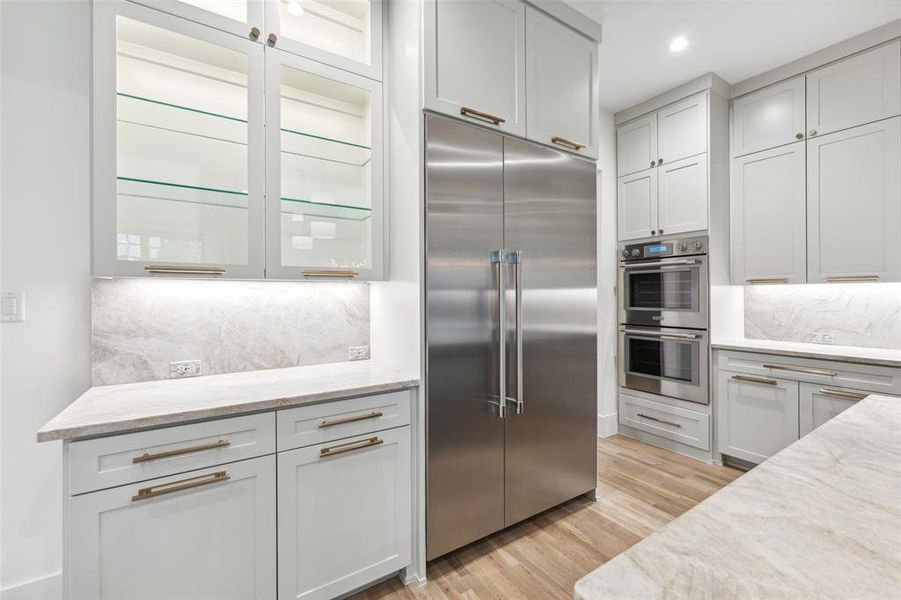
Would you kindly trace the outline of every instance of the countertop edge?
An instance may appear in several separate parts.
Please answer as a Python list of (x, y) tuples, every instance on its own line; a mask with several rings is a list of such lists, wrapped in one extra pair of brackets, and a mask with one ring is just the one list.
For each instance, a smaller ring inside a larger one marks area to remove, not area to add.
[(831, 354), (827, 352), (818, 352), (813, 349), (792, 349), (741, 344), (740, 342), (724, 341), (726, 342), (711, 342), (710, 347), (715, 350), (727, 350), (780, 356), (789, 356), (855, 364), (871, 365), (901, 368), (901, 359), (860, 356), (856, 356), (849, 354)]

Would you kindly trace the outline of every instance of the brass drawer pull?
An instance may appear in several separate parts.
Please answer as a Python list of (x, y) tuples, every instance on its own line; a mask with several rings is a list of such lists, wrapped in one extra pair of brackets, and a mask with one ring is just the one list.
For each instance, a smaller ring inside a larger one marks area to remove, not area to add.
[(497, 126), (506, 122), (505, 119), (487, 113), (464, 106), (460, 108), (460, 115), (476, 118), (491, 123)]
[(376, 418), (383, 416), (382, 412), (374, 411), (369, 413), (336, 419), (328, 421), (321, 421), (318, 428), (326, 428), (338, 425), (354, 422)]
[(682, 428), (681, 424), (661, 419), (641, 413), (635, 413), (640, 417), (668, 425), (678, 428)]
[(226, 273), (226, 269), (222, 267), (169, 266), (161, 265), (149, 265), (144, 267), (149, 274), (170, 274), (193, 275), (203, 275), (220, 276)]
[(770, 364), (763, 364), (764, 368), (794, 372), (813, 375), (832, 377), (836, 376), (838, 372), (813, 368), (800, 367), (792, 365)]
[(312, 277), (343, 278), (353, 278), (358, 276), (360, 272), (354, 271), (328, 270), (303, 270), (303, 277), (307, 278)]
[(554, 136), (551, 140), (552, 143), (563, 146), (568, 147), (574, 150), (578, 151), (585, 147), (585, 145), (558, 136)]
[(771, 278), (750, 278), (745, 280), (745, 282), (752, 285), (757, 284), (785, 284), (789, 283), (789, 277), (773, 277)]
[(320, 458), (336, 455), (361, 449), (382, 444), (384, 441), (377, 437), (373, 437), (366, 440), (324, 448), (320, 449)]
[(213, 443), (206, 444), (179, 449), (171, 450), (152, 454), (146, 453), (140, 456), (133, 458), (133, 463), (137, 464), (169, 457), (184, 455), (207, 450), (226, 448), (231, 445), (229, 440), (221, 439)]
[(852, 392), (846, 390), (827, 388), (821, 388), (819, 392), (825, 395), (856, 400), (861, 400), (867, 397), (869, 395), (865, 393)]
[(199, 487), (211, 484), (229, 480), (230, 478), (226, 471), (219, 471), (211, 474), (187, 479), (151, 487), (139, 489), (137, 495), (132, 497), (132, 501), (138, 501)]
[(749, 376), (738, 375), (734, 375), (732, 378), (735, 380), (751, 383), (755, 383), (775, 386), (778, 385), (778, 382), (774, 380)]
[(877, 282), (880, 280), (880, 276), (876, 275), (851, 275), (847, 276), (828, 276), (824, 277), (825, 282), (839, 283), (846, 282), (850, 283), (855, 282)]

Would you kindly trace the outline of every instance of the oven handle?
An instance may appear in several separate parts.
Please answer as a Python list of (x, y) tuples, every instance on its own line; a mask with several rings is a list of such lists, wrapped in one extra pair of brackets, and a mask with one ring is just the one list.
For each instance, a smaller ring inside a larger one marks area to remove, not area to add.
[(685, 259), (681, 260), (663, 260), (630, 264), (623, 264), (622, 267), (626, 270), (648, 267), (667, 266), (690, 266), (699, 265), (701, 261), (693, 259)]
[(663, 338), (664, 339), (699, 339), (703, 336), (701, 334), (687, 333), (666, 332), (646, 331), (638, 330), (620, 329), (621, 333), (628, 335), (643, 335)]

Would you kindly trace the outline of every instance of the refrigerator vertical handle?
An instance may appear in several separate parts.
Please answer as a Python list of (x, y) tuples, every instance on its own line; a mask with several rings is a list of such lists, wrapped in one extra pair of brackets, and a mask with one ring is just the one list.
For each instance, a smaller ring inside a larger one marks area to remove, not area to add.
[(498, 342), (498, 394), (499, 418), (505, 418), (506, 414), (506, 346), (505, 325), (506, 321), (505, 300), (506, 293), (504, 275), (505, 252), (501, 250), (491, 252), (491, 261), (495, 267), (497, 280)]
[(522, 340), (522, 251), (514, 251), (507, 254), (507, 260), (513, 267), (515, 298), (514, 308), (515, 312), (514, 317), (516, 369), (516, 396), (509, 399), (516, 404), (516, 414), (523, 414), (524, 409), (523, 386), (523, 363)]

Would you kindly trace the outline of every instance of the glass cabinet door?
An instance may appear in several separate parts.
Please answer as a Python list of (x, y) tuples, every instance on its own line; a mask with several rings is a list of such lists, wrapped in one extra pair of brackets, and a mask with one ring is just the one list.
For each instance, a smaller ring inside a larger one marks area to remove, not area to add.
[(382, 276), (383, 254), (381, 83), (273, 49), (267, 49), (267, 187), (267, 278), (344, 278), (377, 279)]
[(264, 15), (263, 0), (132, 0), (138, 3), (218, 29), (251, 39), (258, 39), (263, 36), (264, 26)]
[(94, 187), (94, 275), (131, 275), (158, 274), (218, 275), (229, 277), (260, 277), (264, 275), (263, 47), (258, 44), (126, 2), (95, 2)]
[(382, 0), (266, 0), (265, 8), (267, 39), (269, 34), (275, 34), (276, 38), (273, 45), (289, 52), (303, 56), (381, 81), (382, 77)]

